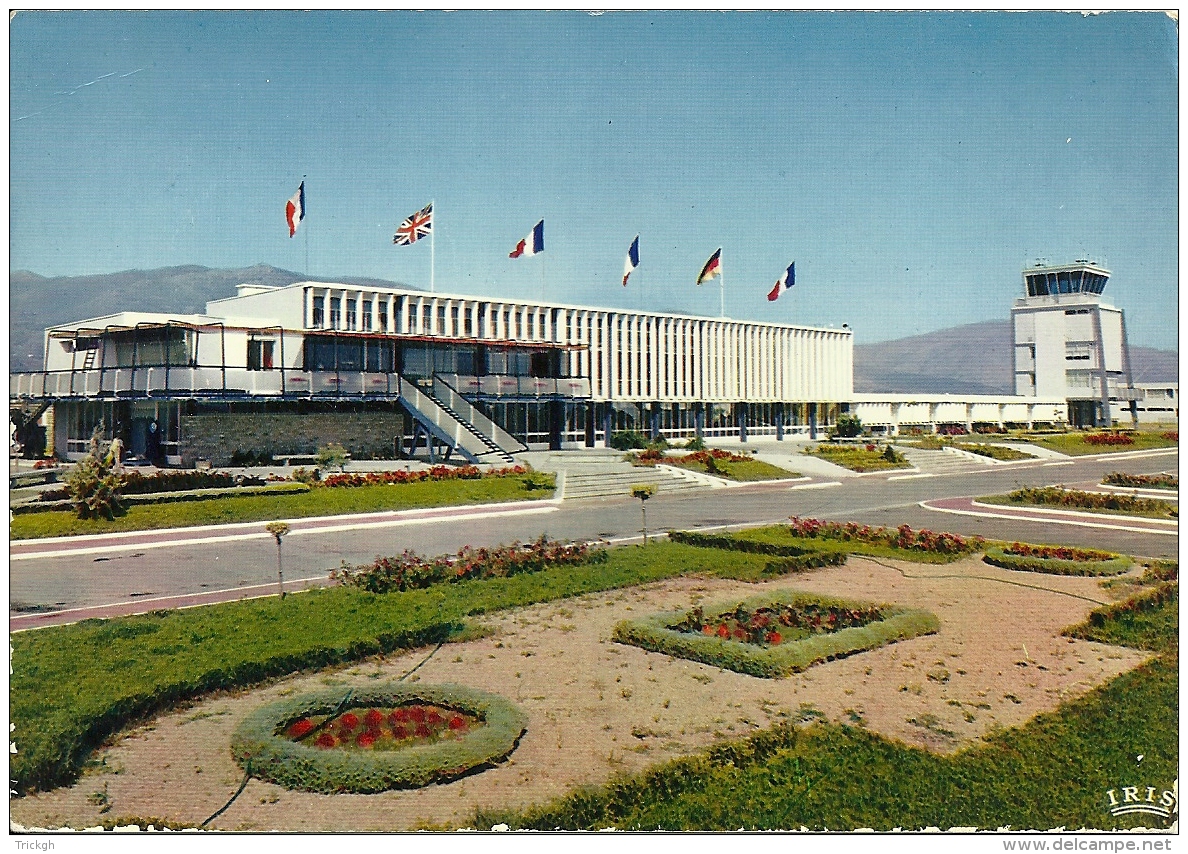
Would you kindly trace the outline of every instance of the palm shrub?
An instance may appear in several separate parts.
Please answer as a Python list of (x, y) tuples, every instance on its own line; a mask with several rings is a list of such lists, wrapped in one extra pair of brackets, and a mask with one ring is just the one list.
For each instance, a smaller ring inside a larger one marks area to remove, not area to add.
[(93, 431), (87, 456), (82, 459), (67, 476), (66, 481), (69, 495), (79, 519), (102, 518), (113, 520), (116, 512), (121, 509), (121, 491), (124, 481), (124, 475), (116, 469), (120, 461), (109, 456), (101, 441), (103, 425), (101, 421)]

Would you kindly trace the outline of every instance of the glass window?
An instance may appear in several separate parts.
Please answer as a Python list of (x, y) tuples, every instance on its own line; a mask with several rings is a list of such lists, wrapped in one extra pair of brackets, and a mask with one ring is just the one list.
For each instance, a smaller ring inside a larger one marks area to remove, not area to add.
[(275, 341), (270, 340), (258, 340), (254, 339), (248, 341), (247, 350), (247, 370), (273, 370), (273, 357)]
[(341, 297), (331, 297), (330, 320), (330, 328), (335, 329), (340, 328), (341, 318)]
[(386, 305), (381, 304), (378, 314), (379, 331), (387, 333), (388, 329), (388, 314)]
[(372, 328), (372, 304), (371, 300), (365, 300), (363, 304), (362, 319), (362, 329), (369, 332)]
[(403, 372), (408, 375), (416, 377), (425, 377), (431, 375), (428, 349), (422, 345), (416, 345), (410, 346), (406, 345), (403, 350)]
[(318, 328), (323, 327), (325, 319), (325, 296), (315, 296), (313, 302), (313, 307), (312, 326)]
[(352, 331), (357, 330), (357, 301), (354, 299), (347, 299), (347, 308), (346, 312), (347, 330)]

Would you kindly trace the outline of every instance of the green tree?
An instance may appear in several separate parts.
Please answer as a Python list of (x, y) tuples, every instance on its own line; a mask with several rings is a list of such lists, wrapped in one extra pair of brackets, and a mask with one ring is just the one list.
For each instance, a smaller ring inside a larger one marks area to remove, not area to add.
[(861, 435), (863, 431), (863, 426), (861, 420), (857, 416), (846, 413), (842, 413), (837, 418), (834, 432), (836, 436), (844, 438), (853, 438)]

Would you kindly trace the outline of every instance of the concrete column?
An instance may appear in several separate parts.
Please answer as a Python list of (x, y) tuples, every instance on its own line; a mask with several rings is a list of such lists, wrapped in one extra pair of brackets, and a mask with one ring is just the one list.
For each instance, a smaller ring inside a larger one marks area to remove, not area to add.
[(782, 402), (775, 404), (776, 441), (782, 441), (784, 437), (784, 410)]

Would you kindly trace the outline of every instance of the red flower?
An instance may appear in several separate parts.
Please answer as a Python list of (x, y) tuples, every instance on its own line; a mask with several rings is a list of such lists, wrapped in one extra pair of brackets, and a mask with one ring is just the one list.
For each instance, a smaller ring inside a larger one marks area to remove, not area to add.
[(426, 723), (432, 726), (434, 725), (438, 725), (444, 722), (444, 719), (436, 709), (434, 709), (429, 711), (426, 717)]
[(408, 719), (415, 723), (422, 723), (425, 719), (425, 709), (421, 706), (417, 705), (408, 708)]
[(428, 727), (423, 724), (419, 724), (415, 730), (415, 735), (419, 738), (426, 739), (432, 736)]
[(393, 727), (392, 735), (394, 739), (399, 740), (409, 737), (408, 736), (407, 730), (402, 726), (397, 725)]
[(713, 635), (715, 632), (714, 626), (706, 624), (702, 628), (702, 633), (706, 635)]
[(409, 717), (407, 709), (403, 707), (399, 707), (392, 712), (389, 717), (391, 722), (395, 724), (399, 722), (404, 722), (409, 720)]
[(450, 730), (456, 731), (460, 731), (467, 728), (467, 721), (461, 716), (456, 715), (449, 720), (448, 726)]
[(717, 634), (719, 638), (728, 639), (730, 636), (730, 631), (726, 624), (723, 623), (718, 626), (717, 630)]
[(352, 712), (348, 712), (339, 718), (339, 723), (343, 729), (348, 731), (353, 730), (358, 726), (359, 722), (358, 716)]
[(306, 718), (303, 718), (290, 725), (288, 730), (289, 736), (293, 739), (299, 739), (305, 736), (314, 728), (314, 724)]
[(336, 746), (337, 742), (336, 738), (330, 732), (324, 732), (319, 735), (315, 742), (315, 745), (320, 748), (332, 748)]
[(377, 728), (383, 721), (384, 717), (382, 713), (375, 709), (371, 709), (364, 715), (364, 722), (369, 729)]
[(782, 636), (779, 632), (773, 631), (766, 634), (766, 641), (770, 644), (775, 645), (782, 642)]
[(356, 740), (356, 744), (360, 747), (365, 748), (370, 748), (374, 743), (377, 737), (369, 730), (359, 735)]
[(733, 634), (734, 638), (740, 640), (747, 640), (747, 632), (743, 628), (739, 627), (734, 629)]

